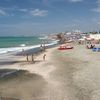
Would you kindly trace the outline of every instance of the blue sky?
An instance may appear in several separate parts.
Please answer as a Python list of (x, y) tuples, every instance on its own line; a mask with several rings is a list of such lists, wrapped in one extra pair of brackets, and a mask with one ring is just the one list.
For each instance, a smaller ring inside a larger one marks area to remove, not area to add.
[(79, 29), (83, 31), (95, 31), (95, 30), (99, 31), (100, 29), (100, 0), (0, 0), (0, 36), (4, 36), (11, 35), (15, 36), (18, 35), (26, 35), (26, 36), (39, 34), (46, 33), (52, 33), (66, 31), (71, 31), (75, 29)]

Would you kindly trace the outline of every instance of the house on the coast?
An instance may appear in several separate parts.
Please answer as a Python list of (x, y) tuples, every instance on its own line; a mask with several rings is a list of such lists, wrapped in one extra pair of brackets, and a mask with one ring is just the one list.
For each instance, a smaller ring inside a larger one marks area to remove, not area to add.
[(95, 44), (100, 44), (100, 34), (97, 33), (95, 34), (92, 33), (84, 36), (80, 39), (79, 40), (80, 42), (88, 44), (94, 43)]
[(100, 40), (100, 34), (90, 34), (90, 37), (91, 39)]

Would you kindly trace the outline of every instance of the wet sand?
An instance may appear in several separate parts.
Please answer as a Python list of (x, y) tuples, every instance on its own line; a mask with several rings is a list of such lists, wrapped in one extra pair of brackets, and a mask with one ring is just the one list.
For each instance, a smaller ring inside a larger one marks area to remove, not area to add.
[(100, 100), (100, 56), (100, 52), (93, 52), (90, 50), (86, 49), (84, 45), (77, 45), (71, 50), (61, 51), (57, 50), (57, 48), (48, 49), (46, 53), (47, 54), (46, 61), (43, 61), (42, 58), (43, 54), (40, 55), (36, 57), (37, 62), (35, 64), (30, 62), (21, 62), (9, 65), (0, 65), (1, 68), (0, 69), (5, 69), (22, 70), (29, 71), (22, 74), (13, 78), (9, 78), (9, 80), (4, 81), (0, 82), (0, 92), (1, 96), (6, 97), (15, 97), (21, 100)]

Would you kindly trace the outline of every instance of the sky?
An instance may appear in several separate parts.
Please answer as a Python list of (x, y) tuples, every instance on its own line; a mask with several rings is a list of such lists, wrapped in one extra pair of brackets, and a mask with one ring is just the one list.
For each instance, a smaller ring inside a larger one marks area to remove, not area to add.
[(70, 31), (78, 29), (84, 32), (93, 31), (99, 31), (100, 29), (100, 0), (0, 0), (0, 36), (28, 36), (42, 34), (55, 33), (59, 32)]

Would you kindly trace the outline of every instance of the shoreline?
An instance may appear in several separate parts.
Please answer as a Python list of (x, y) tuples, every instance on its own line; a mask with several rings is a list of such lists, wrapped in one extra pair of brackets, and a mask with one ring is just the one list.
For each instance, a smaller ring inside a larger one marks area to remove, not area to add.
[[(47, 63), (48, 63), (49, 59), (51, 59), (51, 52), (54, 52), (52, 51), (58, 47), (52, 47), (54, 48), (49, 48), (45, 50), (47, 51), (39, 52), (36, 54), (35, 53), (34, 59), (34, 63), (32, 60), (31, 55), (29, 55), (29, 61), (26, 61), (26, 56), (18, 56), (17, 57), (16, 59), (18, 59), (14, 62), (10, 62), (8, 65), (8, 63), (3, 65), (3, 64), (0, 65), (0, 69), (12, 69), (25, 70), (29, 70), (27, 71), (32, 72), (31, 68), (32, 70), (32, 66), (36, 67), (37, 66), (42, 66)], [(44, 54), (48, 55), (46, 57), (46, 61), (43, 60), (43, 56)], [(19, 57), (21, 58), (19, 59), (18, 57)], [(7, 65), (9, 66), (6, 66)]]
[[(28, 96), (29, 95), (29, 93), (26, 94), (26, 92), (24, 92), (27, 89), (23, 87), (24, 86), (26, 85), (26, 87), (29, 87), (29, 88), (27, 88), (28, 91), (33, 91), (34, 94), (38, 95), (36, 97), (35, 96), (33, 97), (34, 100), (35, 98), (42, 98), (45, 99), (45, 96), (42, 95), (45, 92), (45, 88), (48, 86), (48, 82), (50, 82), (50, 80), (49, 80), (49, 74), (53, 71), (55, 70), (55, 67), (52, 64), (51, 65), (49, 61), (50, 61), (51, 58), (51, 55), (53, 51), (56, 47), (47, 49), (47, 51), (45, 52), (44, 53), (46, 53), (47, 57), (46, 57), (46, 61), (43, 61), (43, 53), (36, 56), (36, 61), (38, 61), (39, 60), (40, 62), (32, 63), (32, 62), (27, 62), (25, 61), (25, 62), (22, 61), (25, 59), (23, 57), (20, 59), (21, 60), (21, 62), (15, 63), (10, 65), (2, 65), (2, 66), (0, 65), (0, 70), (2, 71), (2, 70), (17, 70), (18, 71), (19, 70), (19, 71), (24, 71), (25, 70), (25, 71), (28, 71), (30, 74), (33, 75), (33, 77), (32, 80), (29, 80), (27, 85), (27, 82), (26, 82), (27, 80), (26, 78), (24, 80), (26, 80), (25, 83), (23, 83), (24, 81), (21, 82), (20, 81), (18, 81), (20, 78), (17, 78), (18, 77), (14, 78), (14, 80), (12, 78), (8, 82), (4, 83), (6, 85), (2, 86), (2, 84), (0, 85), (0, 90), (1, 90), (2, 87), (3, 91), (2, 91), (2, 97), (12, 97), (13, 99), (14, 97), (20, 98), (25, 100), (31, 100), (32, 99), (32, 96)], [(17, 81), (19, 85), (20, 84), (22, 86), (22, 90), (20, 90), (21, 88), (19, 88), (19, 86), (17, 86), (17, 90), (16, 90), (11, 87), (11, 84), (13, 86), (14, 85), (14, 87), (16, 87), (15, 85), (16, 83), (13, 83), (15, 79), (15, 82)], [(10, 91), (10, 88), (12, 88), (13, 89), (13, 91), (15, 94), (12, 93), (12, 91)], [(7, 92), (6, 91), (4, 91), (4, 86), (5, 86), (5, 88), (7, 88)], [(24, 94), (20, 93), (20, 91), (23, 91)], [(42, 95), (43, 97), (40, 96), (40, 97), (38, 97), (39, 95)], [(30, 86), (33, 87), (30, 89)], [(18, 96), (15, 96), (16, 93)], [(19, 93), (16, 92), (19, 91)], [(38, 77), (36, 77), (37, 75)], [(21, 84), (23, 84), (23, 86)], [(34, 90), (36, 88), (36, 90)], [(14, 95), (12, 96), (12, 94)], [(20, 94), (22, 95), (20, 96)], [(41, 87), (42, 84), (42, 87)], [(11, 94), (8, 94), (11, 93)], [(29, 77), (27, 76), (27, 77)], [(38, 78), (38, 77), (40, 77)], [(28, 85), (28, 84), (30, 84)], [(46, 98), (48, 98), (46, 97)], [(24, 75), (25, 76), (25, 75)], [(35, 75), (35, 76), (34, 76)], [(21, 77), (21, 76), (20, 76)], [(36, 77), (36, 78), (35, 78)], [(40, 85), (41, 84), (41, 85)], [(10, 87), (10, 88), (9, 88)], [(20, 90), (20, 91), (19, 91)], [(1, 92), (1, 91), (0, 91)], [(37, 91), (37, 92), (36, 91)], [(41, 92), (42, 91), (42, 92)], [(36, 93), (35, 92), (36, 92)], [(30, 98), (31, 98), (31, 99)]]
[[(19, 48), (24, 48), (19, 51), (12, 52), (1, 54), (2, 56), (0, 58), (0, 65), (2, 65), (6, 64), (4, 65), (8, 64), (12, 64), (20, 62), (20, 59), (21, 61), (24, 57), (26, 62), (26, 57), (25, 59), (27, 53), (29, 57), (30, 56), (33, 54), (36, 56), (38, 56), (40, 54), (46, 52), (44, 51), (41, 52), (41, 50), (40, 45), (36, 45), (38, 46), (32, 46), (28, 48), (29, 47), (21, 47)], [(45, 49), (55, 48), (58, 44), (57, 45), (57, 41), (55, 41), (49, 44), (46, 44), (45, 47)], [(23, 49), (26, 48), (28, 49)], [(24, 51), (23, 52), (23, 50), (24, 50)]]
[[(70, 50), (61, 51), (57, 49), (58, 47), (47, 49), (46, 55), (46, 61), (43, 61), (43, 54), (38, 55), (35, 59), (41, 61), (39, 62), (34, 63), (36, 64), (29, 62), (21, 62), (6, 66), (0, 67), (0, 69), (5, 69), (24, 70), (29, 72), (29, 73), (35, 77), (33, 78), (32, 77), (28, 78), (31, 80), (27, 80), (27, 78), (22, 78), (24, 79), (19, 80), (21, 76), (20, 77), (15, 79), (16, 80), (9, 80), (12, 82), (9, 82), (9, 81), (4, 84), (3, 89), (4, 92), (1, 94), (5, 95), (12, 96), (10, 97), (16, 96), (22, 99), (24, 98), (24, 100), (34, 100), (35, 98), (41, 100), (50, 100), (48, 99), (55, 100), (64, 100), (62, 99), (69, 100), (99, 100), (100, 86), (99, 88), (100, 80), (100, 58), (99, 56), (100, 52), (94, 52), (91, 50), (85, 48), (85, 45), (75, 45), (74, 49)], [(4, 91), (4, 86), (6, 87), (7, 91), (8, 92)], [(13, 88), (17, 86), (18, 88), (16, 91), (15, 88)], [(28, 75), (21, 75), (26, 77)], [(0, 90), (2, 87), (2, 85), (0, 85)], [(22, 90), (20, 90), (20, 84)], [(14, 89), (11, 92), (10, 89)], [(27, 91), (25, 91), (26, 89), (27, 86)], [(22, 93), (19, 91), (23, 91)], [(38, 92), (41, 91), (42, 89), (42, 92)], [(23, 57), (22, 61), (24, 59)], [(37, 75), (35, 76), (34, 75), (34, 74)], [(14, 91), (15, 94), (13, 94)], [(16, 83), (17, 81), (17, 85)]]
[[(36, 45), (26, 46), (14, 47), (4, 48), (0, 48), (0, 55), (4, 55), (2, 54), (6, 55), (5, 54), (17, 55), (21, 55), (23, 51), (21, 50), (23, 50), (27, 53), (32, 54), (30, 53), (35, 53), (40, 51), (40, 45), (42, 44), (40, 44)], [(52, 41), (51, 43), (45, 44), (46, 49), (47, 48), (51, 48), (58, 44), (58, 40), (54, 40), (56, 41)]]

